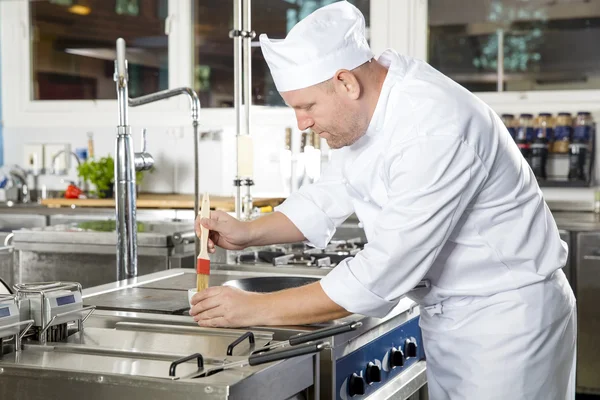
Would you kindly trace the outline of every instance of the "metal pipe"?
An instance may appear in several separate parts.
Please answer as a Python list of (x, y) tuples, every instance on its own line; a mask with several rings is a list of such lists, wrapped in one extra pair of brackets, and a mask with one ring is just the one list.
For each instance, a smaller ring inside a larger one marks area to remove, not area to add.
[(242, 81), (244, 120), (242, 131), (242, 135), (250, 135), (250, 107), (252, 102), (251, 89), (252, 76), (251, 61), (251, 41), (253, 37), (251, 29), (251, 0), (245, 0), (244, 3), (242, 19), (242, 29), (244, 33), (242, 36)]
[[(243, 28), (242, 44), (243, 88), (244, 122), (242, 134), (246, 135), (250, 135), (250, 125), (251, 121), (250, 112), (252, 101), (251, 87), (252, 83), (251, 52), (251, 41), (255, 35), (251, 28), (251, 0), (244, 0), (243, 16), (242, 20)], [(253, 202), (251, 192), (252, 180), (253, 176), (247, 176), (245, 182), (247, 186), (247, 193), (245, 197), (244, 212), (244, 219), (249, 220), (252, 215)], [(253, 152), (253, 149), (248, 150)]]
[(115, 74), (114, 79), (116, 83), (118, 107), (118, 116), (117, 137), (115, 147), (115, 202), (117, 245), (117, 281), (131, 277), (137, 276), (137, 227), (135, 215), (136, 205), (134, 163), (134, 154), (131, 135), (131, 130), (128, 124), (128, 79), (125, 41), (120, 37), (116, 42), (117, 52), (117, 58), (115, 62)]
[(180, 87), (178, 88), (170, 89), (157, 92), (136, 98), (127, 100), (130, 107), (135, 107), (151, 103), (183, 94), (187, 95), (190, 101), (191, 115), (193, 121), (198, 122), (199, 120), (199, 112), (201, 107), (199, 98), (197, 94), (193, 89), (185, 87)]
[[(161, 91), (133, 99), (130, 98), (128, 103), (131, 107), (135, 107), (147, 104), (166, 99), (183, 94), (188, 96), (190, 103), (191, 117), (193, 122), (194, 158), (194, 212), (196, 216), (199, 211), (199, 167), (198, 163), (199, 153), (198, 145), (199, 141), (198, 131), (199, 117), (199, 113), (201, 106), (199, 98), (197, 94), (193, 89), (185, 87), (170, 89)], [(196, 258), (199, 254), (199, 241), (196, 236), (195, 243), (195, 252)]]
[(243, 70), (242, 53), (243, 52), (241, 31), (243, 30), (243, 0), (233, 0), (233, 31), (229, 34), (233, 38), (234, 56), (234, 107), (236, 115), (236, 168), (234, 184), (236, 188), (235, 199), (235, 213), (237, 219), (241, 219), (242, 205), (241, 186), (241, 180), (239, 174), (239, 161), (240, 157), (237, 142), (237, 138), (241, 133), (241, 115), (243, 103), (242, 68)]
[[(194, 120), (193, 124), (194, 156), (194, 172), (195, 176), (194, 183), (194, 216), (197, 216), (199, 213), (199, 142), (198, 125), (198, 121)], [(200, 247), (200, 241), (197, 235), (194, 234), (195, 250), (195, 258), (199, 257)]]
[[(134, 153), (131, 135), (131, 129), (128, 125), (128, 106), (135, 107), (183, 94), (187, 95), (190, 101), (191, 114), (194, 128), (195, 182), (195, 212), (198, 213), (198, 199), (199, 195), (198, 180), (199, 175), (198, 162), (198, 135), (197, 131), (200, 107), (200, 101), (194, 89), (184, 87), (166, 90), (132, 99), (128, 97), (127, 79), (128, 81), (125, 41), (120, 37), (117, 41), (117, 59), (115, 63), (115, 74), (114, 78), (117, 84), (117, 94), (119, 117), (115, 154), (116, 217), (117, 223), (117, 279), (121, 280), (137, 276), (137, 232), (136, 209), (135, 172), (137, 166), (140, 170), (150, 168), (153, 163), (152, 156), (145, 152), (145, 139), (141, 154)], [(139, 162), (136, 164), (136, 155)]]
[(504, 90), (503, 84), (504, 78), (504, 29), (498, 29), (497, 32), (498, 45), (497, 58), (497, 92), (503, 92)]

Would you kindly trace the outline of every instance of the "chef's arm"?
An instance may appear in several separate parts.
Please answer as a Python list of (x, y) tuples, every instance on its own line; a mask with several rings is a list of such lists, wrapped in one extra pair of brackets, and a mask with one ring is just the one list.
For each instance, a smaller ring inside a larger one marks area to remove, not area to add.
[(251, 246), (258, 246), (285, 243), (291, 243), (304, 241), (305, 237), (302, 233), (290, 219), (280, 212), (276, 212), (257, 219), (250, 222), (251, 242)]
[(325, 293), (319, 282), (316, 282), (305, 286), (267, 294), (260, 296), (266, 312), (262, 324), (267, 325), (294, 325), (318, 323), (340, 318), (345, 317), (351, 314), (330, 299)]

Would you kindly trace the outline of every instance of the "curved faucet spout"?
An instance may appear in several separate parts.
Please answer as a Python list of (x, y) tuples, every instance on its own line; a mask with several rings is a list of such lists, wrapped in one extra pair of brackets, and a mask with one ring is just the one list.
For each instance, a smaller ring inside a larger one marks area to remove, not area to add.
[(190, 101), (191, 115), (193, 121), (198, 122), (199, 120), (199, 112), (201, 107), (199, 98), (197, 94), (193, 89), (185, 87), (181, 87), (179, 88), (169, 89), (146, 95), (135, 98), (129, 98), (128, 101), (129, 106), (135, 107), (151, 103), (179, 95), (184, 94), (188, 96)]

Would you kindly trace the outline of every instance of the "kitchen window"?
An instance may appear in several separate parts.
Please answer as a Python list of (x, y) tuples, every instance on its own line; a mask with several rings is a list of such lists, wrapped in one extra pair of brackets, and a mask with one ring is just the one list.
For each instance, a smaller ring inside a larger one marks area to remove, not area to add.
[(31, 61), (31, 100), (94, 100), (115, 98), (115, 84), (113, 80), (116, 38), (122, 37), (126, 39), (129, 77), (129, 95), (135, 97), (169, 88), (168, 37), (165, 31), (165, 22), (168, 16), (168, 0), (43, 0), (29, 2)]
[[(233, 25), (233, 0), (194, 0), (193, 12), (194, 56), (194, 88), (199, 94), (202, 103), (207, 107), (233, 107), (233, 41), (229, 37), (229, 32)], [(272, 38), (284, 38), (292, 27), (300, 20), (318, 8), (333, 3), (338, 0), (252, 0), (251, 7), (252, 20), (251, 27), (257, 34), (252, 43), (252, 100), (255, 105), (285, 106), (276, 89), (259, 45), (258, 37), (262, 32), (267, 34)], [(350, 0), (364, 14), (368, 28), (370, 17), (370, 0)]]
[(465, 0), (458, 2), (443, 0), (428, 0), (428, 18), (429, 36), (427, 53), (430, 64), (473, 92), (507, 91), (576, 90), (600, 89), (600, 0), (556, 0), (552, 1), (530, 0)]

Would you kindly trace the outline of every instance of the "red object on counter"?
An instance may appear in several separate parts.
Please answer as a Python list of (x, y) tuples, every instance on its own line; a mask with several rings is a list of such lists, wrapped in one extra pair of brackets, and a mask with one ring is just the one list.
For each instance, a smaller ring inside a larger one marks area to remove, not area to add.
[(70, 184), (67, 188), (65, 192), (65, 196), (63, 197), (70, 199), (78, 199), (83, 193), (83, 191), (73, 184)]

